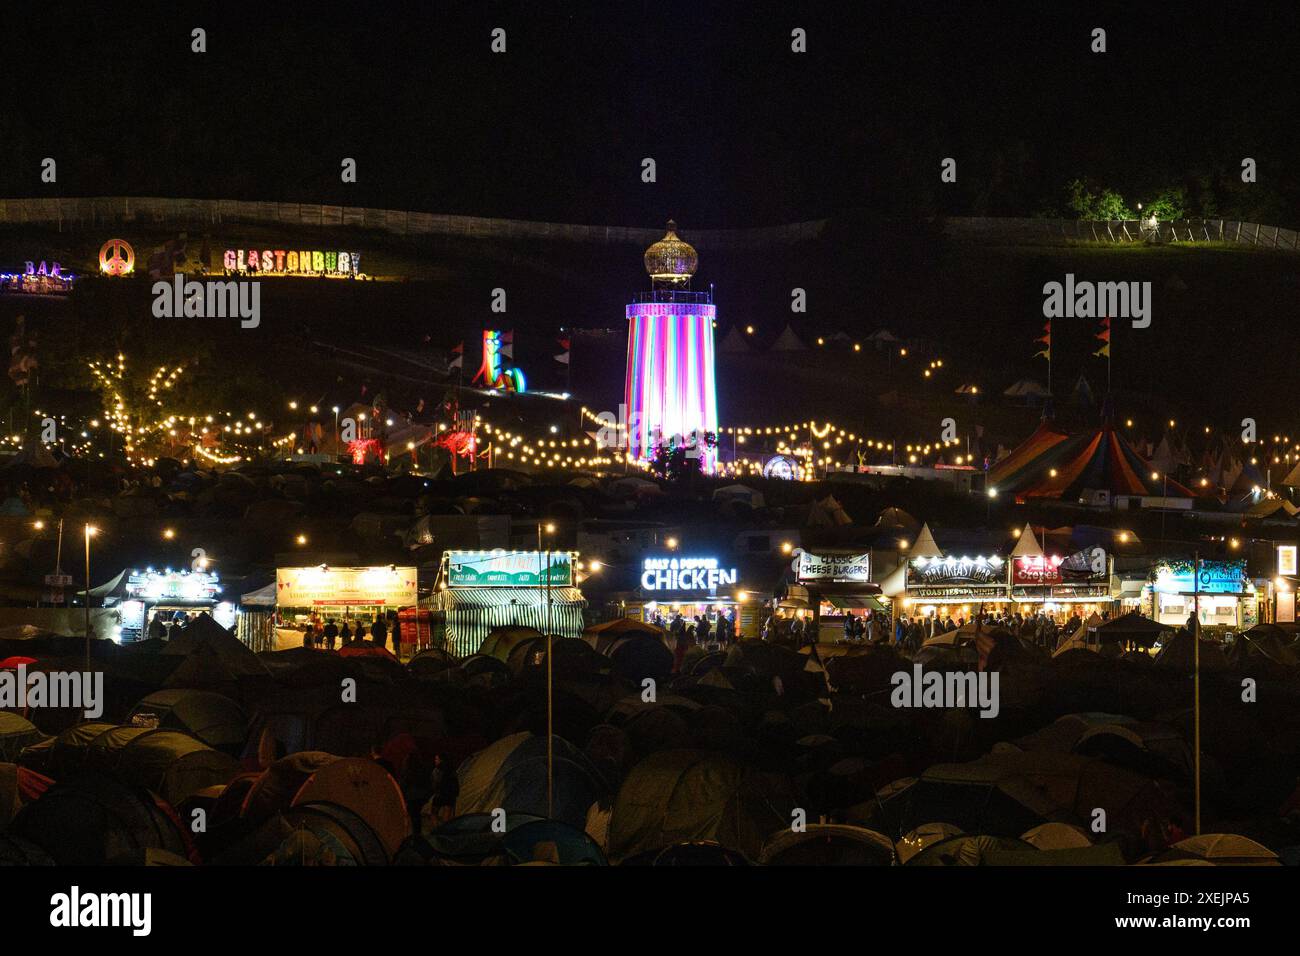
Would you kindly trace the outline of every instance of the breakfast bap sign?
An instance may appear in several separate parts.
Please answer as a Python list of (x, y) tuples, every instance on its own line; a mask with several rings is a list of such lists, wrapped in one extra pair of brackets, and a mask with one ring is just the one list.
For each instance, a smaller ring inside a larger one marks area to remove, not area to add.
[(360, 274), (360, 253), (350, 251), (226, 249), (222, 263), (227, 272), (297, 275), (323, 275), (354, 276)]

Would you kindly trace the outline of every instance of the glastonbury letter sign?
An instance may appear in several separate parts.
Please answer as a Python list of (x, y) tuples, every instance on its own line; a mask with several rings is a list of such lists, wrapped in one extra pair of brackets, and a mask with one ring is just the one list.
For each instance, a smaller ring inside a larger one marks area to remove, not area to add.
[(226, 249), (223, 258), (223, 267), (229, 272), (294, 275), (327, 275), (348, 276), (360, 274), (359, 263), (361, 256), (359, 252), (308, 250), (262, 250)]

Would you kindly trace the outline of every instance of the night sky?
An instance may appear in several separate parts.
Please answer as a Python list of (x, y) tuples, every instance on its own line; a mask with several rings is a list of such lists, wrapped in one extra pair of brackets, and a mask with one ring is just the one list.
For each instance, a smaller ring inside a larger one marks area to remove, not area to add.
[[(659, 224), (667, 211), (696, 226), (738, 227), (812, 219), (845, 213), (1030, 215), (1059, 209), (1066, 181), (1083, 177), (1137, 202), (1168, 186), (1184, 185), (1193, 212), (1239, 215), (1289, 226), (1300, 224), (1300, 178), (1295, 171), (1298, 14), (1294, 5), (1106, 5), (1073, 6), (641, 2), (613, 3), (183, 4), (76, 5), (6, 4), (0, 66), (6, 105), (0, 111), (0, 197), (123, 194), (326, 202), (538, 220), (637, 225)], [(1247, 193), (1234, 186), (1244, 155), (1259, 160), (1260, 182)], [(959, 183), (941, 187), (939, 159), (958, 158)], [(341, 158), (358, 159), (359, 183), (339, 183)], [(40, 160), (58, 159), (58, 183), (39, 182)], [(206, 28), (208, 53), (190, 53), (190, 29)], [(1090, 53), (1090, 30), (1106, 28), (1108, 53)], [(658, 161), (658, 183), (640, 182), (641, 158)], [(792, 54), (790, 31), (808, 30), (808, 54)], [(507, 53), (490, 52), (490, 31), (507, 30)]]

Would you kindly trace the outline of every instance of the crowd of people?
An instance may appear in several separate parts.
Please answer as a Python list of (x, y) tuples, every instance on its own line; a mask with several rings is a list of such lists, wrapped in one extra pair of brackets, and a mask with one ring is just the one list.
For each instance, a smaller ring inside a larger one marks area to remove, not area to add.
[[(962, 628), (972, 620), (963, 615), (900, 615), (894, 619), (886, 612), (872, 611), (864, 614), (847, 614), (840, 625), (844, 642), (878, 644), (891, 643), (905, 654), (914, 654), (931, 638)], [(1061, 641), (1076, 633), (1085, 618), (1077, 611), (1058, 617), (1044, 612), (996, 611), (982, 616), (983, 627), (1002, 629), (1049, 652), (1055, 649)], [(783, 615), (779, 613), (765, 621), (762, 635), (764, 640), (803, 646), (818, 641), (817, 625), (809, 614)]]
[(675, 655), (675, 670), (679, 668), (689, 648), (697, 645), (716, 650), (726, 648), (737, 640), (735, 610), (718, 612), (715, 620), (711, 620), (707, 614), (700, 614), (692, 617), (677, 611), (668, 619), (658, 610), (651, 618), (651, 623), (668, 631), (668, 643)]
[(401, 623), (396, 615), (391, 613), (386, 617), (378, 614), (368, 623), (361, 618), (326, 618), (323, 622), (318, 618), (308, 622), (303, 632), (303, 646), (309, 649), (334, 650), (338, 647), (367, 640), (378, 647), (386, 648), (391, 634), (392, 653), (399, 658), (401, 653)]

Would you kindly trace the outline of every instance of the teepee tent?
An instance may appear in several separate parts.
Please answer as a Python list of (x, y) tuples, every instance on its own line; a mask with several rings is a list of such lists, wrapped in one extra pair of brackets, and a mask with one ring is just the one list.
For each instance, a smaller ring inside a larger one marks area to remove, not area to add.
[(1023, 529), (1015, 547), (1011, 553), (1011, 558), (1026, 557), (1044, 557), (1044, 552), (1029, 523), (1026, 523)]
[(935, 541), (927, 523), (923, 525), (914, 546), (911, 550), (911, 557), (916, 558), (944, 557), (942, 552)]
[(770, 350), (775, 351), (793, 351), (806, 350), (807, 346), (803, 342), (794, 332), (791, 326), (787, 325), (775, 342), (771, 345)]
[(732, 353), (739, 352), (746, 352), (750, 351), (750, 346), (738, 325), (733, 325), (727, 335), (719, 345), (719, 351)]

